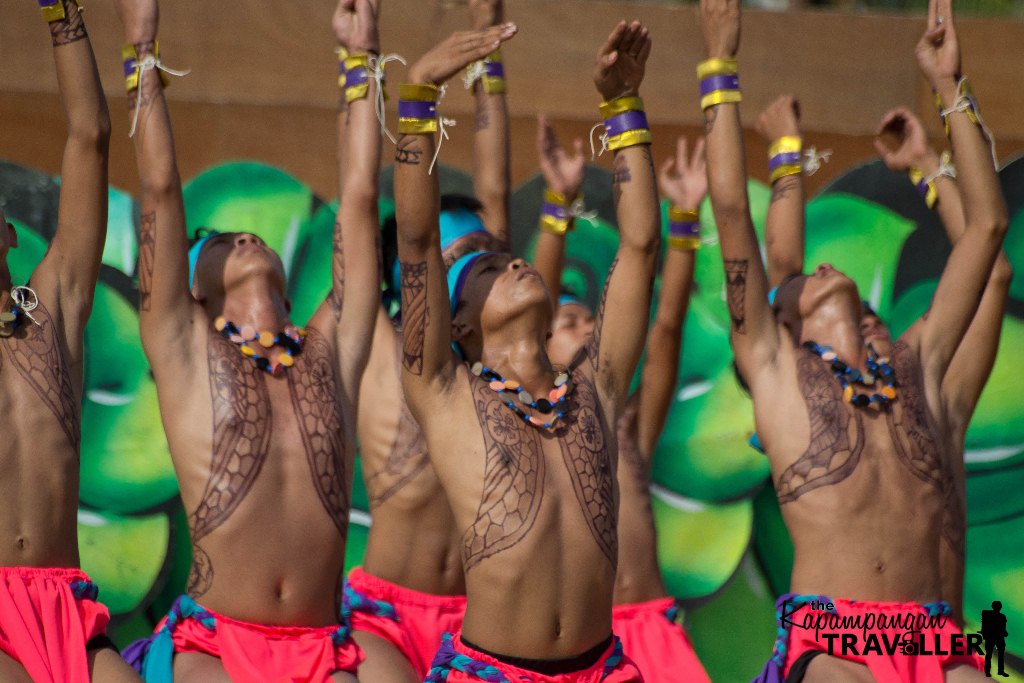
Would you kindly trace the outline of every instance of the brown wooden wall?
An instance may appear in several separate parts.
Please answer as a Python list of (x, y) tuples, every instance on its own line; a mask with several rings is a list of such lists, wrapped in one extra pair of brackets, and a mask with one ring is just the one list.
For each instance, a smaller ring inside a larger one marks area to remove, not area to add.
[[(333, 4), (323, 0), (208, 2), (163, 2), (161, 38), (163, 56), (169, 65), (194, 71), (168, 89), (182, 172), (186, 178), (213, 164), (230, 159), (254, 158), (279, 166), (310, 183), (323, 196), (334, 196), (333, 120), (336, 100), (334, 46), (329, 24)], [(885, 110), (900, 103), (915, 107), (938, 135), (937, 117), (914, 63), (913, 49), (922, 29), (922, 17), (857, 15), (811, 12), (749, 12), (745, 16), (740, 58), (746, 122), (778, 93), (791, 91), (801, 99), (808, 143), (834, 150), (832, 163), (811, 179), (811, 190), (872, 153), (870, 136)], [(556, 119), (560, 133), (584, 137), (597, 116), (598, 97), (589, 78), (595, 49), (618, 18), (637, 16), (651, 25), (655, 46), (643, 92), (656, 137), (655, 156), (668, 155), (676, 135), (700, 133), (694, 67), (701, 55), (701, 37), (694, 7), (570, 0), (508, 0), (508, 17), (520, 25), (520, 34), (504, 50), (513, 118), (513, 176), (517, 183), (535, 171), (534, 118), (541, 111)], [(6, 0), (0, 10), (0, 156), (57, 173), (64, 134), (47, 34), (34, 3)], [(1024, 151), (1024, 22), (966, 19), (959, 24), (965, 64), (1004, 159)], [(134, 191), (137, 186), (127, 133), (128, 124), (120, 77), (119, 48), (123, 36), (110, 0), (88, 1), (86, 18), (108, 95), (115, 126), (111, 165), (111, 183)], [(383, 15), (384, 48), (414, 58), (449, 32), (467, 26), (465, 4), (432, 0), (385, 0)], [(454, 82), (443, 107), (459, 121), (442, 153), (443, 162), (469, 169), (472, 135), (471, 98)], [(750, 135), (748, 166), (752, 176), (764, 178), (764, 147)], [(401, 80), (403, 68), (389, 70), (392, 87)]]

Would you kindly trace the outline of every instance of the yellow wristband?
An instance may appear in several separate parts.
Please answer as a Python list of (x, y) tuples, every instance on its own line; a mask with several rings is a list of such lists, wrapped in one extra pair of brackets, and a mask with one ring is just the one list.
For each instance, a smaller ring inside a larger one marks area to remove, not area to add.
[[(136, 90), (139, 86), (139, 80), (141, 72), (137, 65), (138, 63), (138, 56), (134, 44), (127, 43), (122, 46), (122, 61), (124, 62), (125, 84), (127, 93)], [(163, 87), (168, 88), (170, 81), (166, 73), (159, 69), (155, 69), (158, 73)], [(152, 56), (159, 61), (159, 41), (154, 39), (153, 44)]]
[(742, 95), (740, 90), (719, 90), (709, 93), (701, 98), (700, 105), (703, 111), (718, 104), (733, 103), (738, 103), (742, 101)]
[(629, 111), (644, 111), (644, 104), (642, 98), (638, 96), (627, 96), (618, 98), (608, 101), (602, 102), (599, 107), (601, 116), (604, 120)]
[(682, 209), (674, 205), (670, 205), (668, 212), (668, 217), (671, 222), (681, 223), (692, 222), (699, 222), (699, 209)]
[(738, 74), (738, 64), (736, 58), (712, 58), (700, 62), (697, 67), (697, 76), (700, 81), (710, 76), (719, 75)]
[(785, 153), (802, 152), (802, 138), (799, 136), (788, 135), (780, 137), (769, 146), (768, 157), (771, 158), (779, 154)]

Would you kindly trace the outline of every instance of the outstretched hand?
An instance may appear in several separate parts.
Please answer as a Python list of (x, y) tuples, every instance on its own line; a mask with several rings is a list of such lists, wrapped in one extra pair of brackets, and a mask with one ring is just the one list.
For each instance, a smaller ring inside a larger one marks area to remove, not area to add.
[(882, 160), (889, 169), (896, 172), (905, 172), (914, 167), (926, 170), (938, 165), (938, 156), (930, 144), (921, 121), (904, 106), (889, 111), (882, 119), (874, 141), (875, 148)]
[(800, 114), (800, 104), (792, 95), (782, 95), (777, 98), (759, 115), (756, 126), (758, 132), (766, 142), (770, 144), (783, 136), (800, 136), (799, 124)]
[(456, 32), (428, 52), (412, 65), (409, 71), (410, 82), (440, 85), (473, 62), (482, 59), (491, 53), (516, 34), (518, 29), (514, 23), (506, 23), (501, 25), (479, 30)]
[(379, 9), (379, 0), (339, 0), (332, 22), (336, 38), (339, 44), (351, 53), (379, 53), (379, 37), (377, 20)]
[(124, 27), (127, 42), (134, 45), (150, 42), (156, 39), (159, 20), (159, 8), (157, 0), (115, 0), (116, 11)]
[(738, 50), (740, 35), (740, 0), (700, 0), (701, 24), (707, 58), (734, 58)]
[(623, 21), (618, 24), (598, 51), (594, 72), (594, 82), (604, 101), (608, 101), (620, 97), (637, 95), (644, 76), (646, 63), (651, 51), (650, 30), (635, 19), (630, 25)]
[(927, 28), (915, 49), (919, 67), (933, 89), (937, 91), (944, 85), (955, 84), (961, 76), (961, 55), (952, 15), (952, 0), (929, 0)]
[(469, 0), (469, 7), (472, 27), (476, 30), (479, 30), (495, 26), (503, 22), (504, 17), (503, 4), (503, 0)]
[(583, 140), (579, 138), (574, 139), (573, 151), (571, 155), (561, 146), (553, 129), (545, 116), (542, 114), (538, 116), (537, 145), (540, 166), (548, 188), (563, 195), (570, 202), (577, 194), (584, 180), (586, 161), (583, 150)]
[(697, 139), (692, 155), (688, 155), (687, 150), (688, 143), (686, 138), (682, 136), (677, 139), (676, 155), (667, 159), (660, 167), (657, 180), (660, 191), (675, 206), (685, 210), (698, 209), (708, 191), (708, 183), (705, 158), (705, 139), (701, 137)]

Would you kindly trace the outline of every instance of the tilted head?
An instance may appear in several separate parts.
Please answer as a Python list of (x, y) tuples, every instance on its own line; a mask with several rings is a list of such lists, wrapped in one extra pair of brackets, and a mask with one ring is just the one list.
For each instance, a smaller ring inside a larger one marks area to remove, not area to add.
[(189, 253), (190, 270), (189, 274), (191, 291), (196, 299), (201, 302), (223, 299), (234, 289), (258, 279), (265, 279), (270, 287), (284, 297), (285, 287), (285, 273), (283, 263), (278, 255), (259, 236), (245, 232), (223, 232), (208, 231), (195, 242)]
[(827, 307), (836, 303), (861, 305), (856, 284), (852, 279), (828, 263), (822, 263), (810, 273), (791, 276), (785, 279), (769, 295), (769, 300), (775, 312), (777, 319), (792, 330), (797, 330), (807, 321), (812, 319)]
[(862, 315), (860, 323), (860, 333), (866, 345), (870, 345), (879, 356), (890, 357), (892, 352), (893, 342), (891, 332), (885, 323), (866, 300), (862, 300)]
[(570, 294), (564, 294), (559, 297), (559, 304), (551, 328), (551, 335), (547, 343), (547, 351), (550, 361), (556, 365), (568, 366), (582, 347), (588, 342), (594, 330), (595, 316), (589, 307), (581, 300)]
[(546, 335), (551, 321), (551, 302), (546, 288), (539, 274), (522, 259), (498, 252), (473, 252), (460, 257), (448, 271), (448, 285), (452, 316), (452, 339), (466, 360), (474, 362), (481, 357), (485, 337), (501, 329), (514, 321), (529, 320), (528, 324), (536, 326), (539, 335)]

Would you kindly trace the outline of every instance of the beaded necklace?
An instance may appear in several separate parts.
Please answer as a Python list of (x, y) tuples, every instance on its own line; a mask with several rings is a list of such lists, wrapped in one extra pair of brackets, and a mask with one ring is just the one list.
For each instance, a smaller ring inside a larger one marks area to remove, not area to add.
[[(471, 367), (473, 374), (488, 382), (490, 388), (500, 395), (511, 391), (517, 401), (503, 399), (503, 403), (526, 422), (538, 428), (549, 429), (564, 415), (569, 406), (567, 401), (573, 389), (568, 371), (561, 371), (556, 375), (553, 388), (548, 394), (547, 398), (536, 399), (517, 382), (503, 377), (497, 372), (478, 362)], [(534, 415), (529, 415), (516, 405), (516, 402), (550, 418), (546, 421)]]
[[(252, 359), (258, 368), (276, 376), (294, 364), (294, 357), (301, 353), (303, 340), (307, 334), (303, 328), (292, 325), (285, 326), (284, 331), (276, 333), (265, 331), (257, 332), (252, 326), (246, 325), (240, 328), (234, 323), (221, 316), (214, 321), (215, 328), (225, 338), (239, 346), (243, 355)], [(282, 349), (275, 361), (258, 354), (256, 349), (250, 344), (257, 341), (261, 347), (269, 349), (280, 345)]]
[(38, 298), (34, 290), (26, 286), (15, 286), (10, 290), (11, 298), (9, 310), (0, 311), (0, 337), (6, 338), (12, 336), (22, 322), (23, 318), (27, 318), (37, 325), (39, 324), (30, 313), (38, 306)]
[[(830, 364), (832, 370), (843, 388), (843, 400), (859, 408), (863, 408), (875, 403), (882, 409), (896, 399), (896, 374), (888, 359), (877, 355), (872, 345), (868, 346), (869, 351), (866, 363), (868, 374), (862, 373), (859, 369), (850, 367), (840, 359), (830, 346), (822, 346), (812, 341), (806, 341), (803, 346), (820, 357), (824, 361)], [(879, 379), (885, 384), (879, 393), (855, 393), (853, 385), (871, 386)]]

